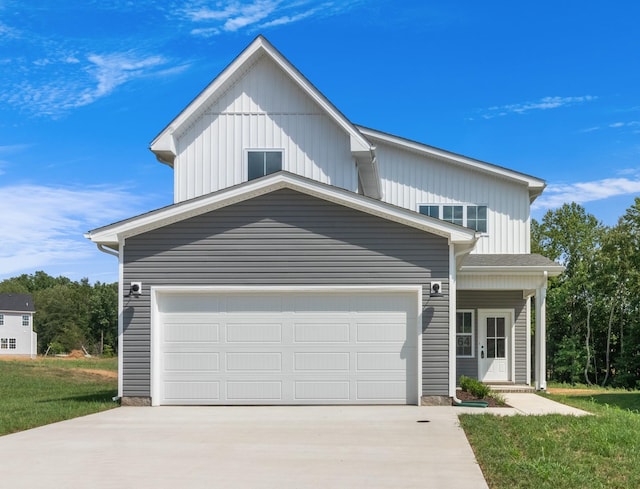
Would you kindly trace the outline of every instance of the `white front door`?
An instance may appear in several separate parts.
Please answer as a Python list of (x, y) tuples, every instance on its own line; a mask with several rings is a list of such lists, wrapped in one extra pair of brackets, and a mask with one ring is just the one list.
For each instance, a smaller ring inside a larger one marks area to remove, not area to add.
[(511, 348), (513, 320), (513, 312), (509, 310), (480, 310), (478, 315), (479, 339), (478, 347), (479, 379), (484, 382), (506, 382), (511, 380)]

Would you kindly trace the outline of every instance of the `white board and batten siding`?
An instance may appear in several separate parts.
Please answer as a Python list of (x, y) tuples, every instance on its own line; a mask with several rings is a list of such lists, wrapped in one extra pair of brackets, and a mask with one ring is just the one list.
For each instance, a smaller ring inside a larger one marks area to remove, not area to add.
[(504, 253), (530, 253), (530, 236), (529, 232), (530, 216), (529, 192), (526, 186), (522, 185), (453, 164), (398, 148), (380, 141), (375, 140), (376, 149), (384, 201), (398, 206), (417, 211), (420, 204), (443, 204), (488, 205), (488, 233), (480, 238), (473, 253), (485, 254)]
[(330, 117), (277, 67), (265, 57), (261, 57), (215, 101), (203, 110), (195, 122), (176, 137), (176, 158), (174, 164), (174, 201), (179, 202), (203, 195), (247, 181), (246, 153), (247, 149), (266, 150), (283, 150), (283, 170), (321, 182), (353, 191), (358, 189), (356, 166), (350, 151), (350, 137)]
[(418, 290), (327, 288), (273, 290), (267, 287), (261, 290), (156, 289), (154, 314), (155, 346), (160, 353), (153, 365), (153, 404), (208, 404), (418, 404), (418, 346), (419, 331), (418, 304), (420, 295)]

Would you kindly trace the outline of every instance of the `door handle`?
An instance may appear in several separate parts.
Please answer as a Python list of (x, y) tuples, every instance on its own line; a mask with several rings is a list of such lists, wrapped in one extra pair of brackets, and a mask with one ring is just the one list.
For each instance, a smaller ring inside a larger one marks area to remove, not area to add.
[(485, 355), (484, 351), (484, 347), (482, 345), (481, 348), (481, 354), (480, 352), (481, 359), (484, 359)]

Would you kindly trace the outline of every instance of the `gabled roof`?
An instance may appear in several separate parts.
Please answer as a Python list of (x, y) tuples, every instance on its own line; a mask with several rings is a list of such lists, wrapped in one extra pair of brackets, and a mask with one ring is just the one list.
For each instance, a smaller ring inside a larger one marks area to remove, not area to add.
[(475, 231), (470, 229), (433, 218), (346, 190), (282, 171), (193, 199), (175, 204), (132, 218), (90, 231), (84, 236), (98, 244), (115, 249), (119, 248), (120, 241), (158, 228), (279, 190), (286, 188), (354, 209), (372, 215), (396, 222), (447, 238), (451, 243), (460, 244), (469, 249), (474, 245), (477, 239)]
[[(368, 188), (368, 195), (380, 199), (380, 189), (373, 154), (374, 148), (362, 133), (301, 73), (273, 46), (261, 35), (260, 35), (241, 53), (167, 126), (162, 131), (151, 143), (150, 148), (160, 162), (173, 166), (173, 162), (176, 155), (176, 143), (174, 136), (190, 125), (206, 108), (243, 74), (248, 67), (256, 60), (262, 56), (267, 56), (308, 96), (338, 125), (350, 136), (351, 151), (360, 164), (364, 165), (364, 178), (369, 182), (363, 182), (367, 188), (374, 182), (375, 188)], [(367, 177), (370, 172), (375, 179)]]
[(33, 302), (32, 294), (24, 294), (2, 293), (0, 296), (0, 312), (35, 312), (35, 308)]
[(538, 178), (522, 173), (489, 163), (461, 155), (411, 140), (372, 129), (361, 126), (357, 126), (359, 131), (375, 143), (376, 140), (423, 155), (441, 160), (445, 162), (483, 173), (490, 176), (505, 179), (528, 187), (530, 198), (531, 203), (542, 193), (546, 186), (546, 182)]

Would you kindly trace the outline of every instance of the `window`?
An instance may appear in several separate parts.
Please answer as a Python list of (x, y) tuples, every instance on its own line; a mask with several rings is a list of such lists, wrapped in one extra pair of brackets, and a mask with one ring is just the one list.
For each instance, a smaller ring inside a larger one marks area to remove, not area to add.
[(30, 316), (28, 315), (22, 315), (22, 326), (28, 327), (30, 324)]
[(278, 151), (247, 151), (248, 175), (248, 180), (252, 180), (282, 170), (282, 151), (278, 150)]
[(457, 311), (456, 318), (456, 355), (459, 357), (474, 357), (474, 330), (473, 311)]
[(0, 314), (0, 326), (4, 325), (4, 315), (2, 314)]
[(435, 218), (440, 218), (440, 206), (436, 205), (420, 205), (419, 208), (419, 212), (422, 214)]
[(467, 221), (466, 226), (476, 231), (486, 233), (487, 231), (487, 206), (467, 206)]
[(459, 225), (463, 225), (463, 206), (457, 205), (443, 205), (443, 215), (442, 219), (449, 222)]
[(9, 338), (8, 341), (9, 349), (16, 349), (16, 338)]
[(435, 204), (422, 204), (417, 207), (421, 214), (440, 219), (458, 225), (464, 226), (482, 233), (487, 233), (488, 225), (487, 226), (488, 218), (487, 220), (488, 206), (482, 205)]
[(4, 349), (2, 350), (8, 349), (8, 339), (6, 338), (0, 338), (0, 349)]

